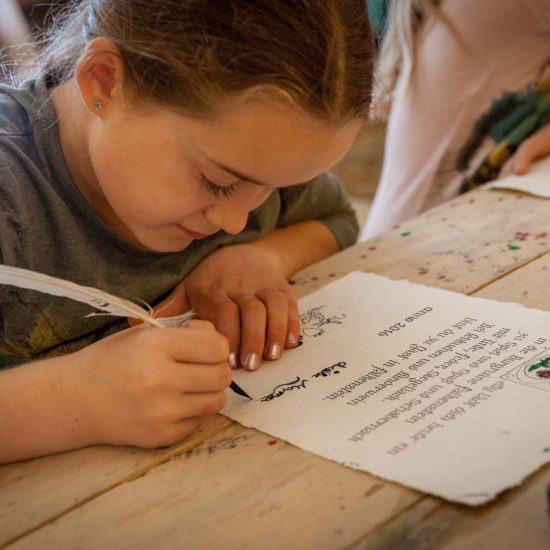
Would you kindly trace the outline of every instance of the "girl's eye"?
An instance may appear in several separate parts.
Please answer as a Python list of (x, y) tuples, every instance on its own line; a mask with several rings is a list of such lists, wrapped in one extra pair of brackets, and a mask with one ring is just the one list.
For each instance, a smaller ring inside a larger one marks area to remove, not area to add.
[(229, 198), (236, 190), (235, 186), (233, 184), (226, 186), (221, 186), (216, 184), (209, 180), (201, 173), (200, 179), (202, 186), (208, 190), (213, 196), (217, 198), (221, 195), (225, 198)]

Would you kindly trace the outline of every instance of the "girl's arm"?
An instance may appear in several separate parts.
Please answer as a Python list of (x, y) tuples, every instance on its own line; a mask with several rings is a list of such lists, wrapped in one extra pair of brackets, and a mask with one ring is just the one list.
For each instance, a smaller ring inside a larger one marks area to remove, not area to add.
[(198, 427), (205, 416), (219, 411), (224, 405), (224, 389), (231, 383), (231, 373), (226, 361), (228, 351), (226, 339), (215, 331), (210, 323), (194, 321), (184, 328), (153, 328), (141, 326), (119, 332), (75, 353), (62, 357), (29, 363), (0, 372), (0, 464), (101, 443), (153, 447), (169, 445), (179, 441)]

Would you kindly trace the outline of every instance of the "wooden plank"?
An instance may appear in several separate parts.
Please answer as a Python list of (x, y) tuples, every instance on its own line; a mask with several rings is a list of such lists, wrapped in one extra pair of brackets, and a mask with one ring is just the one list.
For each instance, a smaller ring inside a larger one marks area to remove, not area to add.
[(396, 279), (406, 279), (423, 284), (468, 294), (550, 250), (550, 201), (512, 192), (480, 189), (431, 210), (369, 241), (361, 243), (298, 273), (293, 279), (301, 297), (321, 287), (328, 281), (337, 279), (354, 270), (372, 272)]
[(479, 509), (444, 502), (428, 496), (397, 516), (393, 520), (349, 547), (349, 550), (398, 550), (421, 549), (454, 550), (492, 550), (545, 549), (550, 548), (550, 524), (546, 492), (550, 479), (550, 465), (547, 466), (532, 476), (519, 487), (500, 496), (496, 502)]
[[(353, 550), (366, 549), (373, 550), (409, 548), (437, 548), (441, 550), (515, 550), (522, 547), (535, 549), (550, 548), (550, 504), (547, 499), (547, 490), (550, 485), (550, 463), (533, 474), (518, 487), (506, 492), (495, 501), (481, 508), (473, 508), (449, 503), (439, 499), (428, 497), (422, 500), (381, 528), (372, 532), (352, 546)], [(501, 301), (521, 303), (527, 307), (550, 310), (550, 255), (547, 254), (476, 292), (475, 296)], [(548, 451), (550, 461), (550, 439)], [(500, 467), (497, 460), (494, 467)]]
[(120, 486), (74, 510), (51, 524), (9, 546), (9, 550), (76, 548), (101, 548), (134, 549), (138, 540), (140, 548), (180, 549), (184, 547), (217, 549), (274, 548), (298, 548), (333, 549), (347, 546), (363, 534), (389, 520), (397, 512), (404, 510), (423, 497), (420, 493), (384, 482), (365, 473), (346, 468), (250, 429), (245, 430), (235, 424), (211, 440), (188, 452), (173, 456), (170, 461), (153, 469), (145, 476)]
[(140, 476), (153, 467), (161, 464), (172, 456), (192, 448), (230, 424), (231, 420), (217, 416), (208, 419), (200, 430), (179, 444), (165, 449), (149, 450), (130, 447), (114, 447), (100, 446), (82, 449), (77, 451), (10, 464), (0, 468), (0, 548), (23, 535), (34, 530), (93, 498), (107, 491), (114, 486)]

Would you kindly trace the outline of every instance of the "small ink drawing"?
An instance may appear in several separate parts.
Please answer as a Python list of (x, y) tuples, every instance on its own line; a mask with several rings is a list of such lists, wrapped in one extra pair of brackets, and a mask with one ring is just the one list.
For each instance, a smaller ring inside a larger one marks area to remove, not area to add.
[(341, 361), (323, 369), (313, 375), (314, 378), (327, 377), (333, 374), (339, 374), (341, 369), (347, 368), (347, 362)]
[(343, 319), (347, 316), (345, 314), (335, 315), (331, 317), (325, 316), (320, 310), (326, 306), (319, 306), (309, 310), (301, 315), (302, 335), (310, 337), (314, 337), (322, 335), (325, 331), (324, 326), (332, 323), (335, 324), (342, 324)]
[(295, 380), (285, 383), (279, 385), (275, 387), (273, 391), (269, 394), (261, 398), (260, 401), (263, 402), (270, 401), (281, 396), (288, 391), (294, 390), (295, 389), (306, 388), (307, 379), (302, 380), (298, 375)]

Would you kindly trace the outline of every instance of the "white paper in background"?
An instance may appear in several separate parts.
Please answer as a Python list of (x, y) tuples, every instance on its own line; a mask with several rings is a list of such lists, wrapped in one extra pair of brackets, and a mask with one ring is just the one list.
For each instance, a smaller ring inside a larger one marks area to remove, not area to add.
[(364, 273), (353, 273), (301, 300), (303, 346), (286, 352), (280, 361), (264, 363), (258, 372), (235, 371), (234, 379), (254, 398), (253, 402), (228, 391), (224, 415), (339, 463), (451, 500), (476, 506), (492, 499), (501, 491), (520, 483), (524, 477), (550, 460), (550, 313), (526, 308), (517, 304), (496, 302)]
[(513, 175), (507, 176), (489, 183), (485, 186), (488, 188), (507, 189), (523, 191), (544, 198), (550, 198), (550, 156), (533, 164), (530, 168), (528, 173), (520, 176)]

